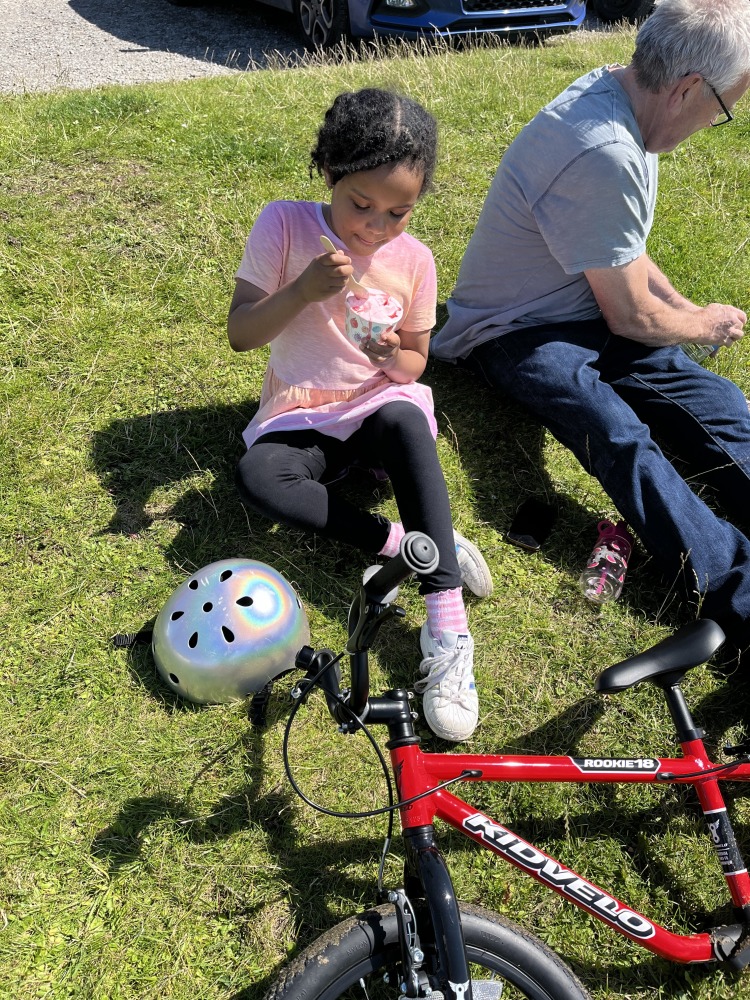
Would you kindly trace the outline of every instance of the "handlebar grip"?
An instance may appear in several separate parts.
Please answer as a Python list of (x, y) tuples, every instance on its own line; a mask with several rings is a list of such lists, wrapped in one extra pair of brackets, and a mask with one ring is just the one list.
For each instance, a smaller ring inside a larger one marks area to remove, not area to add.
[(439, 556), (437, 545), (424, 533), (414, 531), (406, 534), (401, 542), (399, 554), (393, 557), (362, 584), (367, 603), (388, 603), (385, 598), (413, 573), (423, 575), (431, 572), (438, 566)]

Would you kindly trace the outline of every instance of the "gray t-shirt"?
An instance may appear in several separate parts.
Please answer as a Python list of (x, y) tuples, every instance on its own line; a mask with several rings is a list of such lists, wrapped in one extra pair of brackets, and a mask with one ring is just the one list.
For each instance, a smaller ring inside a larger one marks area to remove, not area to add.
[(456, 286), (448, 304), (449, 320), (432, 340), (431, 349), (436, 357), (448, 360), (466, 356), (476, 345), (510, 331), (552, 322), (589, 320), (602, 315), (583, 271), (627, 264), (643, 254), (652, 223), (657, 187), (658, 157), (646, 152), (628, 95), (605, 66), (579, 78), (534, 117), (512, 142), (502, 158), (461, 265)]

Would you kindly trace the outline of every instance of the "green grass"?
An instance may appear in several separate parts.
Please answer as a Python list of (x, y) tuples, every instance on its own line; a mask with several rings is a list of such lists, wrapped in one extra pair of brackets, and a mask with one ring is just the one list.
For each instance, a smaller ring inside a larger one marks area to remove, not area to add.
[[(335, 821), (306, 809), (291, 793), (279, 759), (289, 683), (277, 685), (265, 732), (250, 727), (245, 705), (201, 709), (180, 703), (159, 683), (147, 647), (115, 651), (110, 636), (144, 626), (190, 570), (227, 556), (259, 557), (281, 570), (299, 589), (317, 646), (343, 647), (347, 606), (367, 558), (333, 544), (273, 526), (241, 510), (232, 481), (243, 426), (256, 407), (266, 357), (231, 353), (223, 324), (244, 240), (260, 207), (273, 198), (324, 198), (323, 184), (308, 179), (307, 158), (317, 122), (338, 91), (369, 84), (401, 88), (429, 106), (440, 120), (442, 144), (436, 190), (416, 211), (412, 230), (435, 250), (444, 302), (500, 154), (525, 121), (572, 79), (598, 63), (629, 60), (632, 35), (580, 35), (532, 49), (486, 48), (464, 52), (386, 50), (376, 57), (179, 84), (4, 98), (0, 118), (0, 330), (0, 565), (2, 727), (0, 731), (0, 997), (258, 999), (288, 955), (337, 920), (372, 901), (383, 823)], [(441, 432), (438, 442), (459, 529), (483, 546), (497, 585), (493, 599), (470, 604), (483, 718), (471, 747), (601, 755), (665, 755), (674, 751), (664, 707), (650, 688), (602, 701), (592, 694), (594, 677), (602, 667), (656, 640), (690, 616), (643, 557), (635, 563), (620, 603), (598, 610), (583, 602), (575, 582), (593, 541), (597, 518), (615, 513), (597, 485), (518, 411), (445, 366), (431, 365), (425, 378), (434, 388)], [(695, 930), (726, 896), (701, 822), (675, 789), (495, 786), (471, 789), (477, 803), (585, 875), (676, 930)], [(730, 128), (703, 132), (663, 161), (660, 208), (651, 253), (689, 297), (748, 307), (748, 111)], [(442, 838), (462, 897), (501, 910), (536, 931), (572, 964), (596, 998), (750, 998), (750, 986), (719, 971), (669, 966), (629, 943), (447, 831)], [(312, 796), (334, 807), (382, 804), (384, 790), (361, 739), (339, 738), (317, 700), (302, 712), (291, 750), (298, 776)], [(422, 601), (411, 585), (401, 590), (407, 618), (384, 633), (374, 661), (374, 685), (408, 684), (415, 674)], [(741, 700), (708, 671), (698, 670), (684, 686), (714, 749), (739, 736), (745, 721)], [(561, 515), (543, 554), (528, 556), (502, 540), (514, 509), (525, 496), (555, 494)], [(742, 344), (715, 364), (748, 391), (747, 348)], [(349, 487), (362, 502), (396, 512), (389, 490), (362, 480)], [(750, 813), (741, 797), (733, 805), (739, 838), (750, 849)], [(387, 868), (398, 879), (398, 848)]]

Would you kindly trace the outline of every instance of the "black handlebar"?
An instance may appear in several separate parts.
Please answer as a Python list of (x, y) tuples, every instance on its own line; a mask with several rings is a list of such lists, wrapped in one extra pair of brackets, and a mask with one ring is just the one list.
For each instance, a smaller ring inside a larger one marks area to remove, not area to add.
[(367, 652), (382, 624), (395, 614), (403, 614), (402, 610), (393, 605), (399, 584), (415, 573), (422, 575), (433, 571), (438, 564), (439, 556), (436, 544), (426, 535), (418, 532), (408, 532), (402, 540), (399, 554), (391, 559), (363, 582), (358, 596), (352, 604), (349, 617), (349, 638), (346, 649), (350, 657), (351, 673), (351, 689), (348, 708), (360, 719), (366, 711), (369, 695), (369, 669)]
[(408, 532), (402, 540), (399, 554), (393, 557), (362, 584), (366, 603), (388, 603), (386, 598), (390, 597), (390, 593), (413, 574), (424, 575), (433, 571), (438, 566), (439, 556), (436, 544), (426, 535), (419, 532)]
[(350, 608), (348, 623), (349, 638), (345, 649), (350, 658), (351, 672), (351, 687), (347, 700), (341, 700), (338, 674), (328, 671), (339, 660), (328, 649), (317, 652), (309, 646), (303, 647), (296, 656), (296, 667), (307, 671), (307, 679), (300, 684), (298, 697), (305, 698), (313, 678), (324, 688), (329, 709), (343, 731), (355, 732), (358, 728), (352, 717), (362, 722), (370, 707), (368, 650), (384, 622), (394, 616), (403, 616), (403, 610), (394, 604), (400, 584), (414, 573), (422, 575), (432, 572), (438, 566), (439, 556), (437, 546), (427, 535), (417, 532), (408, 532), (402, 540), (399, 553), (370, 575), (366, 575)]

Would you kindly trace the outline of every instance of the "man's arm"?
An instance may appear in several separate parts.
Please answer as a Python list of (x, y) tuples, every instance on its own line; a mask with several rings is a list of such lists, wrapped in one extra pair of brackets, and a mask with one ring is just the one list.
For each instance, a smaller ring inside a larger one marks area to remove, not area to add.
[(663, 272), (648, 256), (645, 254), (648, 268), (648, 280), (649, 290), (661, 300), (678, 308), (683, 308), (689, 311), (701, 311), (699, 307), (683, 296), (676, 290)]
[(586, 270), (585, 274), (606, 322), (613, 333), (652, 346), (663, 346), (687, 342), (727, 346), (742, 338), (747, 317), (744, 312), (732, 306), (713, 303), (703, 307), (696, 306), (677, 292), (666, 277), (644, 253), (634, 261), (620, 267)]

